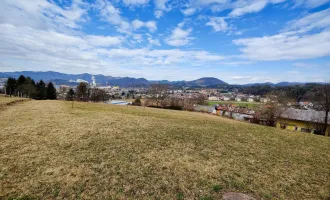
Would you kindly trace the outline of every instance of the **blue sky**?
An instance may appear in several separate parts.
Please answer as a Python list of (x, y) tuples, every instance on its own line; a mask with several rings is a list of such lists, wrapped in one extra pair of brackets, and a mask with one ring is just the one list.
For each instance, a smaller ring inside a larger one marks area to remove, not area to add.
[(203, 77), (215, 77), (230, 83), (273, 82), (290, 81), (309, 82), (330, 80), (330, 0), (185, 0), (89, 0), (1, 0), (0, 5), (0, 72), (25, 70), (40, 71), (55, 71), (67, 73), (89, 73), (116, 76), (142, 77), (152, 80), (191, 80)]

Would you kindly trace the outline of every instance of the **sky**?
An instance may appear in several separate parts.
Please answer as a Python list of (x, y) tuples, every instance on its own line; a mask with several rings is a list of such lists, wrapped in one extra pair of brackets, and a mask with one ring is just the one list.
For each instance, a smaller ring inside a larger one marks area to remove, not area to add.
[(215, 77), (232, 84), (288, 81), (293, 82), (322, 82), (330, 80), (330, 0), (94, 0), (0, 0), (0, 72), (19, 71), (54, 71), (73, 74), (86, 73), (143, 78), (150, 80), (192, 80), (204, 77)]

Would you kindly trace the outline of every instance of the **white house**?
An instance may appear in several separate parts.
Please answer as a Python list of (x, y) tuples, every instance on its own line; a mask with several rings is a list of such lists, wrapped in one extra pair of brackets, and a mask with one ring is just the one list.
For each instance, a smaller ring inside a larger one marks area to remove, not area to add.
[(224, 102), (225, 101), (229, 101), (231, 99), (228, 97), (223, 97)]
[(250, 102), (254, 102), (254, 99), (252, 98), (248, 98), (247, 101)]
[(243, 100), (239, 97), (237, 97), (236, 96), (235, 101), (240, 102)]
[(264, 98), (260, 98), (260, 102), (265, 103), (267, 103), (269, 100), (270, 99)]
[(219, 97), (213, 96), (209, 97), (208, 96), (208, 100), (212, 101), (216, 101), (220, 100)]

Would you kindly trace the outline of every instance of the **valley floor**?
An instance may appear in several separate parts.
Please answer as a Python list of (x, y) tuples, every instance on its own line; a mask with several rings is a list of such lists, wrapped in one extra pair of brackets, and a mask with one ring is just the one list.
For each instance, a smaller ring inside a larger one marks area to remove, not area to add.
[(246, 193), (258, 199), (325, 199), (330, 197), (330, 138), (308, 134), (298, 133), (245, 123), (210, 115), (199, 113), (128, 106), (121, 106), (74, 102), (74, 109), (71, 109), (71, 102), (59, 101), (37, 101), (31, 100), (0, 111), (0, 200), (25, 196), (38, 199), (221, 199), (223, 193), (235, 191)]

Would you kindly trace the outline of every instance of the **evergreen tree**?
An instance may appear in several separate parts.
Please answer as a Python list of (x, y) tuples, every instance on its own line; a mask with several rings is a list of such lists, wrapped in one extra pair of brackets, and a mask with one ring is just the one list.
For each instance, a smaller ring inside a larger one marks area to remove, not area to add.
[(141, 106), (142, 105), (141, 102), (140, 98), (139, 98), (135, 99), (135, 101), (131, 104), (137, 106)]
[(25, 76), (22, 75), (21, 74), (17, 80), (17, 86), (20, 86), (24, 84), (26, 80)]
[(27, 97), (31, 98), (35, 98), (36, 92), (36, 86), (34, 80), (29, 77), (26, 77), (25, 82), (23, 85), (23, 95), (24, 93)]
[(51, 83), (53, 82), (49, 82), (47, 86), (46, 93), (46, 98), (52, 100), (56, 100), (57, 98), (56, 90), (53, 84)]
[(13, 95), (16, 89), (17, 85), (17, 80), (15, 78), (11, 78), (12, 77), (8, 78), (8, 79), (5, 86), (6, 88), (6, 93), (10, 95), (10, 96)]
[(15, 94), (17, 91), (18, 96), (22, 96), (24, 91), (24, 86), (25, 80), (26, 78), (22, 75), (21, 74), (17, 80), (17, 85)]
[(66, 96), (66, 100), (69, 101), (73, 101), (75, 97), (75, 93), (73, 89), (71, 88), (70, 88)]
[(40, 100), (44, 100), (47, 99), (46, 94), (46, 87), (45, 83), (41, 80), (36, 84), (36, 99)]
[(88, 87), (87, 83), (82, 82), (81, 81), (77, 87), (76, 95), (77, 97), (78, 98), (83, 101), (89, 100), (88, 99)]

